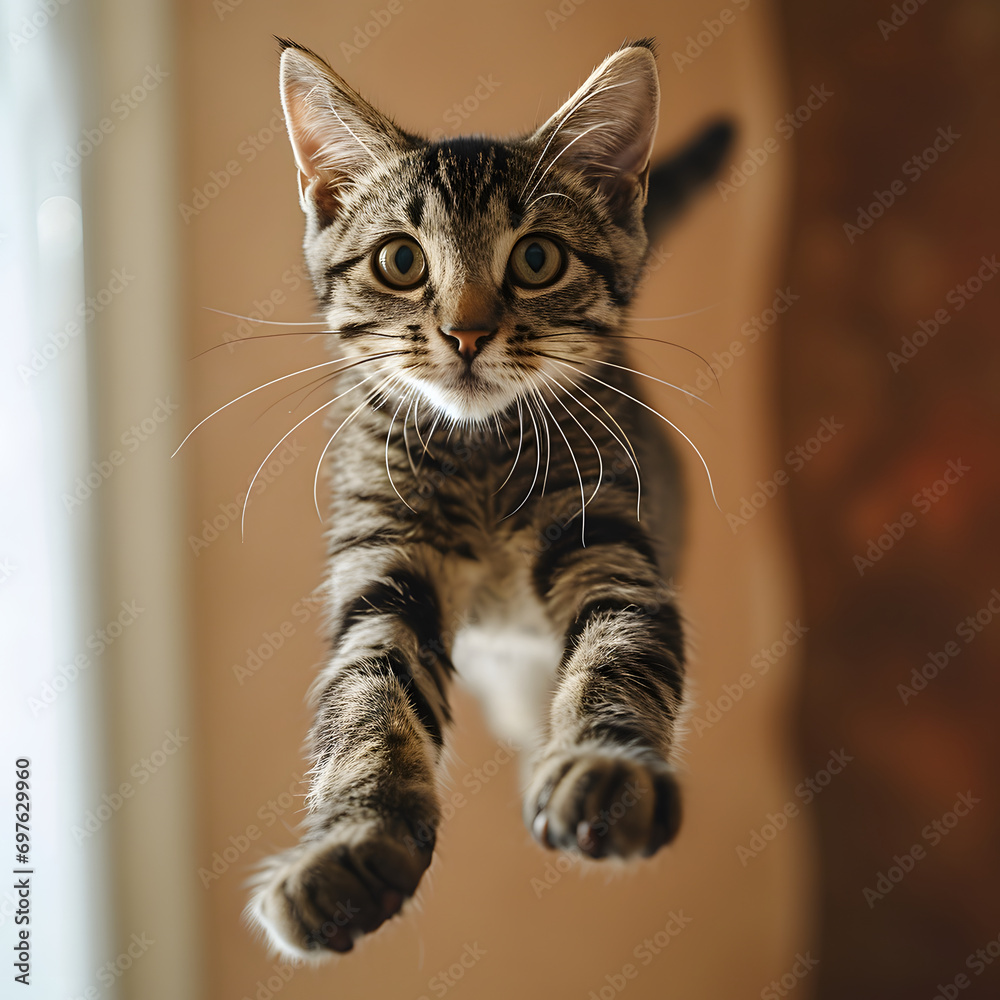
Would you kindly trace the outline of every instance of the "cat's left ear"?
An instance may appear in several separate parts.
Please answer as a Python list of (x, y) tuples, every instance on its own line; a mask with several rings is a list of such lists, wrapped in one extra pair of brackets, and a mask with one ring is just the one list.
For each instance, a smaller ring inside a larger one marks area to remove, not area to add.
[(344, 188), (350, 185), (356, 175), (411, 147), (412, 139), (347, 84), (327, 63), (314, 53), (289, 41), (278, 39), (283, 47), (280, 70), (281, 99), (289, 136), (299, 171), (305, 182), (302, 207), (308, 213), (311, 201), (326, 221), (332, 220), (339, 210)]
[(645, 203), (650, 159), (658, 121), (659, 86), (652, 40), (644, 39), (620, 49), (606, 59), (577, 91), (532, 137), (543, 152), (538, 174), (552, 164), (577, 170), (607, 200), (616, 215), (626, 214), (639, 198), (639, 209)]

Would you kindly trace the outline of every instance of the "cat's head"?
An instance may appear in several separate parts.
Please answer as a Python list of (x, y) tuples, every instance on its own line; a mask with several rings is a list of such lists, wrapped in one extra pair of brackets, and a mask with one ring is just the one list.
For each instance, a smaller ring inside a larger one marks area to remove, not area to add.
[(531, 134), (506, 140), (475, 137), (428, 141), (401, 129), (364, 99), (314, 53), (284, 41), (281, 62), (281, 99), (300, 176), (300, 202), (307, 217), (306, 260), (331, 330), (343, 331), (342, 352), (374, 358), (357, 369), (401, 398), (411, 393), (446, 417), (463, 424), (481, 422), (539, 391), (551, 399), (554, 382), (564, 386), (578, 379), (571, 367), (617, 354), (609, 334), (621, 328), (648, 250), (643, 219), (660, 92), (652, 44), (644, 40), (613, 53), (551, 118)]

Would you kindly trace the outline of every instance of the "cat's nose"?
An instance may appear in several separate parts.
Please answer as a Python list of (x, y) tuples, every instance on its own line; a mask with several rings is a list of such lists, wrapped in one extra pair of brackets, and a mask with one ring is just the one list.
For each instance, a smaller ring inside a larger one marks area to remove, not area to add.
[(479, 341), (490, 336), (491, 331), (481, 329), (475, 330), (462, 330), (450, 329), (445, 332), (446, 336), (456, 341), (458, 351), (464, 359), (471, 360), (478, 350)]

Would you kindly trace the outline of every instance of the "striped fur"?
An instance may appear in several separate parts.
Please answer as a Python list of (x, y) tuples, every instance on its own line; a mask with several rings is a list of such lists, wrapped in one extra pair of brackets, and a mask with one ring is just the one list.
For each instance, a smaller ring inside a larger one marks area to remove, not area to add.
[[(283, 42), (282, 93), (307, 219), (305, 254), (319, 300), (347, 365), (333, 380), (329, 601), (333, 651), (314, 688), (313, 770), (303, 842), (263, 867), (249, 911), (285, 955), (314, 959), (343, 950), (398, 911), (430, 862), (439, 818), (438, 791), (450, 718), (448, 693), (457, 669), (484, 698), (494, 722), (525, 749), (524, 819), (540, 843), (597, 857), (649, 855), (675, 836), (680, 816), (675, 769), (684, 679), (684, 635), (670, 585), (681, 528), (676, 461), (648, 414), (630, 399), (640, 393), (625, 370), (620, 338), (648, 251), (644, 215), (659, 92), (651, 42), (642, 41), (612, 54), (552, 118), (531, 135), (504, 141), (478, 137), (429, 142), (405, 132), (360, 97), (313, 52)], [(563, 271), (548, 288), (523, 287), (511, 270), (512, 249), (528, 234), (539, 234), (563, 247)], [(398, 234), (414, 240), (424, 254), (426, 277), (410, 289), (386, 286), (372, 261), (380, 246)], [(703, 179), (686, 168), (672, 175), (671, 207)], [(468, 357), (456, 333), (476, 330), (476, 352)], [(641, 522), (636, 511), (640, 478), (645, 495)]]

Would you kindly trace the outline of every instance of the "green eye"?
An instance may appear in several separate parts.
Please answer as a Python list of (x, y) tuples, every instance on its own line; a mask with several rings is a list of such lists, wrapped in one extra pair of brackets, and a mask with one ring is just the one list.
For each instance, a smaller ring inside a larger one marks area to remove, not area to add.
[(551, 284), (561, 276), (565, 266), (565, 254), (561, 247), (551, 239), (540, 235), (530, 235), (521, 239), (515, 246), (511, 254), (508, 267), (511, 279), (520, 286), (530, 288), (540, 288)]
[(426, 262), (420, 246), (412, 238), (403, 236), (394, 238), (382, 245), (375, 255), (373, 262), (373, 267), (377, 277), (392, 288), (405, 289), (414, 287), (422, 281), (426, 274)]

